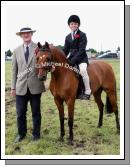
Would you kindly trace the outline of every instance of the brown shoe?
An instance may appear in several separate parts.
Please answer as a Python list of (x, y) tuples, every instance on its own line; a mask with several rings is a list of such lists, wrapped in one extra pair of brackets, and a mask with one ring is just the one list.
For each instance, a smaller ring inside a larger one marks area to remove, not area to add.
[(26, 137), (24, 136), (19, 135), (15, 138), (14, 143), (17, 143), (21, 141)]

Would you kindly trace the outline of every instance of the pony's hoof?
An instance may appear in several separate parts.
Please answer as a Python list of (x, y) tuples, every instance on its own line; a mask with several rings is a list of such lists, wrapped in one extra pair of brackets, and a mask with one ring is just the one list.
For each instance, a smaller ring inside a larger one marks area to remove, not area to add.
[(58, 140), (61, 142), (64, 142), (64, 138), (60, 136)]
[(103, 125), (98, 125), (97, 128), (101, 128), (102, 126)]
[(73, 140), (69, 138), (67, 139), (68, 141), (68, 145), (74, 145)]
[(68, 145), (72, 145), (70, 146), (74, 145), (73, 141), (71, 140), (70, 140), (68, 141)]
[(120, 135), (120, 129), (117, 129), (116, 134)]

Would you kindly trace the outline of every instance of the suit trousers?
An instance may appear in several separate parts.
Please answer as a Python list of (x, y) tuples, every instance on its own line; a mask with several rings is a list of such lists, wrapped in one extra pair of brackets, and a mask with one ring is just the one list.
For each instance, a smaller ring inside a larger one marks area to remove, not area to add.
[(18, 134), (22, 136), (25, 136), (27, 132), (27, 122), (26, 115), (27, 111), (28, 101), (30, 101), (30, 103), (32, 114), (33, 129), (32, 134), (34, 136), (40, 136), (41, 119), (41, 112), (40, 108), (41, 98), (41, 93), (39, 94), (31, 94), (30, 90), (28, 89), (27, 88), (27, 93), (24, 95), (16, 95), (16, 106), (17, 118), (17, 122)]

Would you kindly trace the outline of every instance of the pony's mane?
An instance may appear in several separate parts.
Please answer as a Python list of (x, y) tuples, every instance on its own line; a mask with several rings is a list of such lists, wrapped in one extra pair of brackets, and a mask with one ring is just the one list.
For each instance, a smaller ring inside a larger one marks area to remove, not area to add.
[(51, 52), (54, 59), (56, 59), (61, 62), (67, 62), (67, 60), (66, 56), (63, 51), (63, 50), (60, 49), (60, 48), (53, 46), (49, 49), (51, 49)]
[(41, 45), (39, 41), (37, 45), (38, 45), (38, 46), (36, 50), (35, 51), (35, 52), (37, 56), (37, 52), (40, 50), (41, 51), (46, 51), (50, 50), (51, 52), (53, 62), (54, 61), (62, 63), (67, 63), (68, 61), (65, 54), (62, 49), (61, 49), (57, 47), (53, 46), (53, 44), (48, 44), (46, 41), (44, 45)]

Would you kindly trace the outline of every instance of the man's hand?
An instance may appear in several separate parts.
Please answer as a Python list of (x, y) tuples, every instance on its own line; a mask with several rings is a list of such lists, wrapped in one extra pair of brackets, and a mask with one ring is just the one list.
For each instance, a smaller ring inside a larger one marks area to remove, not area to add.
[(17, 90), (13, 89), (11, 91), (11, 96), (15, 97), (16, 95), (16, 91)]

